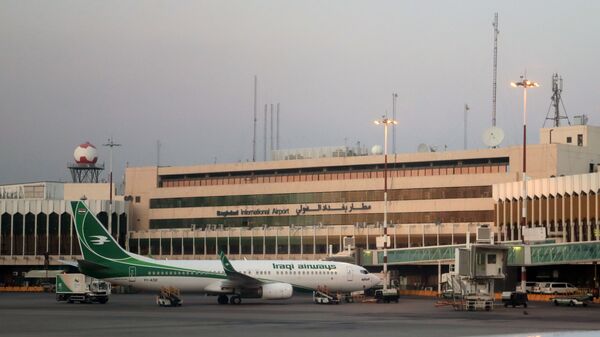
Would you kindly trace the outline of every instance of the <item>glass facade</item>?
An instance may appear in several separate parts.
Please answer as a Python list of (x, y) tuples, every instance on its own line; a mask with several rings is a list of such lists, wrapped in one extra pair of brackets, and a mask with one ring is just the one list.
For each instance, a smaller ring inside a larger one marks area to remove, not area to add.
[[(150, 209), (169, 208), (237, 206), (291, 204), (358, 202), (364, 202), (383, 201), (383, 190), (364, 190), (362, 191), (351, 191), (300, 193), (280, 194), (215, 196), (207, 197), (190, 197), (172, 198), (150, 199)], [(388, 200), (416, 200), (439, 199), (472, 198), (491, 198), (492, 186), (470, 186), (468, 187), (425, 188), (413, 189), (397, 189), (388, 191)]]
[[(195, 218), (167, 219), (150, 219), (150, 229), (183, 228), (191, 228), (193, 224), (197, 229), (204, 228), (208, 225), (222, 225), (225, 227), (250, 227), (267, 225), (268, 226), (288, 226), (292, 225), (301, 226), (308, 226), (321, 224), (326, 225), (350, 225), (358, 223), (374, 224), (383, 221), (383, 213), (369, 213), (367, 214), (338, 214), (316, 215), (270, 216), (245, 217)], [(448, 223), (473, 222), (494, 222), (494, 210), (485, 210), (483, 211), (459, 211), (437, 212), (418, 212), (388, 213), (388, 221), (393, 224), (400, 223), (404, 224), (419, 223), (433, 223), (437, 222)]]
[[(180, 187), (267, 183), (282, 183), (312, 181), (323, 181), (383, 178), (383, 163), (377, 164), (345, 166), (299, 168), (295, 169), (220, 172), (208, 173), (196, 173), (181, 175), (160, 175), (158, 183), (159, 187)], [(500, 157), (496, 158), (488, 158), (457, 160), (401, 163), (388, 163), (388, 177), (411, 177), (449, 175), (478, 174), (503, 173), (508, 172), (509, 162), (509, 157)]]

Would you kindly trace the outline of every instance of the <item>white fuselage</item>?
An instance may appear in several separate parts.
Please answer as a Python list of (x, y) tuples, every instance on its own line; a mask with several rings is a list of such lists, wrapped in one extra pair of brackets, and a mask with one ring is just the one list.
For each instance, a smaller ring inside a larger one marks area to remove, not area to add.
[[(380, 282), (379, 278), (369, 273), (362, 267), (342, 262), (295, 260), (291, 261), (269, 260), (234, 260), (230, 263), (236, 271), (267, 283), (279, 282), (291, 284), (295, 289), (314, 290), (320, 287), (336, 292), (349, 292), (367, 289)], [(130, 267), (129, 277), (108, 278), (107, 280), (114, 284), (131, 286), (135, 288), (146, 290), (157, 290), (165, 286), (175, 287), (185, 292), (218, 293), (215, 289), (228, 282), (220, 260), (157, 260), (144, 258), (153, 262), (167, 267), (211, 273), (210, 277), (199, 276), (186, 271), (152, 272), (148, 275), (140, 276), (136, 273), (135, 267)]]

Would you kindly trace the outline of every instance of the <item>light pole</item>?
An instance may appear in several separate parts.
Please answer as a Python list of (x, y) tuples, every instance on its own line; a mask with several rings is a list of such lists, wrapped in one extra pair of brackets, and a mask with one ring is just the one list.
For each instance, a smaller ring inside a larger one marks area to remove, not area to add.
[[(530, 88), (539, 87), (538, 83), (524, 78), (524, 76), (521, 76), (521, 82), (511, 82), (512, 87), (523, 87), (523, 160), (523, 191), (522, 214), (522, 228), (527, 226), (527, 194), (526, 167), (526, 144), (527, 146), (526, 137), (527, 111), (527, 89)], [(526, 292), (526, 269), (523, 265), (521, 268), (521, 291)], [(522, 237), (518, 238), (522, 240)]]
[(109, 181), (109, 187), (110, 191), (109, 196), (109, 206), (108, 227), (108, 231), (112, 236), (112, 216), (113, 182), (113, 147), (122, 146), (114, 142), (112, 136), (108, 140), (103, 146), (111, 148), (110, 149), (109, 168), (110, 172)]
[[(393, 100), (392, 109), (392, 119), (395, 120), (396, 120), (396, 103), (398, 96), (398, 94), (397, 93), (393, 93), (392, 96)], [(396, 127), (394, 126), (392, 130), (392, 150), (393, 154), (396, 154)]]
[(387, 224), (387, 152), (387, 144), (388, 126), (392, 126), (397, 124), (397, 121), (388, 118), (384, 116), (380, 119), (373, 122), (377, 125), (384, 125), (384, 218), (383, 223), (384, 227), (383, 248), (384, 255), (383, 260), (384, 286), (383, 289), (386, 290), (388, 289), (389, 281), (387, 266), (387, 249), (388, 245)]

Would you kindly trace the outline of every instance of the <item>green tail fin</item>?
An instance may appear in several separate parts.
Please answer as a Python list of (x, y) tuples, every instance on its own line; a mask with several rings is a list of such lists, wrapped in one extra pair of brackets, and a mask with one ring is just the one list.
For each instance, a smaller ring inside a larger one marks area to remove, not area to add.
[(118, 244), (104, 227), (83, 201), (71, 201), (71, 206), (77, 234), (81, 250), (84, 260), (100, 264), (104, 264), (108, 261), (117, 261), (130, 257), (129, 253), (119, 246)]
[(223, 251), (222, 250), (219, 254), (220, 259), (224, 270), (226, 273), (235, 273), (236, 271), (233, 267)]

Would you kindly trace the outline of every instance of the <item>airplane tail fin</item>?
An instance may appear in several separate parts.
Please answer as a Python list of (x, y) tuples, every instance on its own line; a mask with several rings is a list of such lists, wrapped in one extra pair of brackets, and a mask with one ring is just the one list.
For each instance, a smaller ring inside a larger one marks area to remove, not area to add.
[(220, 259), (224, 270), (227, 274), (232, 273), (236, 273), (236, 271), (233, 267), (223, 251), (220, 251), (219, 254)]
[(71, 205), (75, 227), (82, 254), (85, 260), (91, 262), (103, 265), (111, 261), (117, 261), (129, 258), (130, 254), (122, 248), (104, 227), (83, 201), (71, 201)]

